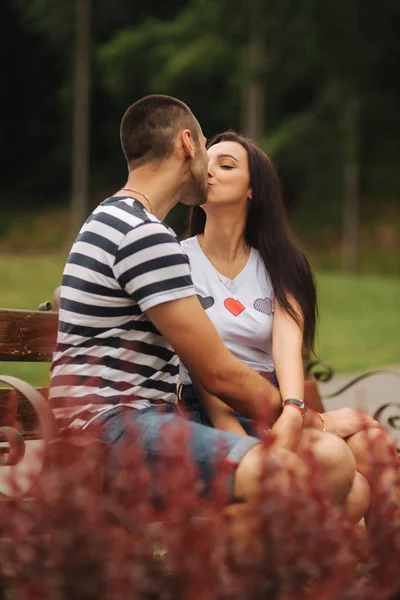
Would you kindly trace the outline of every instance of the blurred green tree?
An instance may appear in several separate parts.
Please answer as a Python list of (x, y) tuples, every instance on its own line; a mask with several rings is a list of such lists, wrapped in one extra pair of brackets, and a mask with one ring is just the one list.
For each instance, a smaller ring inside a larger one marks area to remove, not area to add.
[[(125, 177), (117, 133), (119, 119), (126, 106), (144, 94), (156, 92), (176, 95), (188, 103), (198, 117), (207, 136), (227, 128), (241, 129), (256, 138), (277, 163), (285, 183), (286, 197), (303, 232), (311, 233), (321, 247), (333, 232), (343, 232), (343, 265), (351, 271), (357, 264), (357, 222), (375, 214), (386, 197), (399, 204), (400, 188), (398, 175), (400, 116), (400, 82), (396, 75), (399, 49), (400, 7), (398, 0), (341, 0), (326, 4), (316, 0), (269, 2), (265, 0), (252, 0), (246, 3), (236, 0), (173, 0), (169, 3), (153, 0), (143, 3), (133, 3), (128, 0), (97, 0), (93, 5), (92, 26), (91, 170), (92, 188), (101, 192), (121, 184)], [(73, 40), (73, 3), (60, 0), (15, 0), (22, 26), (41, 35), (58, 58), (62, 78), (55, 81), (54, 96), (59, 112), (58, 136), (52, 142), (61, 170), (68, 168), (71, 143), (72, 54)]]

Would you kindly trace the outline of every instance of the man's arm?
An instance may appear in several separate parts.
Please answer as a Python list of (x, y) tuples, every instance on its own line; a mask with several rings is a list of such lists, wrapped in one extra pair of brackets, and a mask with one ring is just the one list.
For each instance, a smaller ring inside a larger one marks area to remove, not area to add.
[[(244, 429), (237, 418), (232, 408), (215, 396), (208, 393), (204, 389), (192, 376), (193, 383), (204, 407), (214, 427), (226, 431), (243, 435), (247, 435)], [(289, 406), (282, 413), (273, 426), (272, 429), (280, 446), (295, 451), (300, 440), (302, 420), (297, 410)]]
[(271, 423), (275, 422), (281, 411), (280, 394), (271, 383), (233, 356), (221, 341), (215, 328), (206, 314), (196, 296), (186, 298), (164, 303), (151, 308), (147, 312), (150, 319), (160, 332), (170, 343), (187, 368), (199, 383), (210, 394), (216, 396), (234, 409), (253, 419), (265, 413), (265, 407), (269, 409)]

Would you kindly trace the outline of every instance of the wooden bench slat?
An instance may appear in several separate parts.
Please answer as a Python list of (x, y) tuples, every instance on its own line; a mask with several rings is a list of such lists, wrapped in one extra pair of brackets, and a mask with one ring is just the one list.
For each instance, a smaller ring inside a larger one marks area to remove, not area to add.
[(0, 309), (0, 361), (9, 361), (50, 362), (52, 359), (52, 354), (55, 346), (57, 333), (58, 313), (52, 312)]

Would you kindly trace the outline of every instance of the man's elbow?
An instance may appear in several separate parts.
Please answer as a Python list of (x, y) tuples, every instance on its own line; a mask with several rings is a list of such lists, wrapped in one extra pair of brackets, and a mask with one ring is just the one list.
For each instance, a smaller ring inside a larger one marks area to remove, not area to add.
[(230, 406), (231, 402), (227, 400), (232, 396), (234, 397), (240, 394), (237, 378), (237, 371), (233, 371), (225, 363), (220, 366), (215, 360), (210, 367), (206, 377), (201, 382), (202, 385), (208, 393), (225, 401)]
[(213, 369), (208, 373), (207, 377), (200, 381), (201, 384), (207, 392), (211, 395), (222, 398), (226, 395), (226, 391), (229, 386), (229, 380), (224, 373), (214, 369)]

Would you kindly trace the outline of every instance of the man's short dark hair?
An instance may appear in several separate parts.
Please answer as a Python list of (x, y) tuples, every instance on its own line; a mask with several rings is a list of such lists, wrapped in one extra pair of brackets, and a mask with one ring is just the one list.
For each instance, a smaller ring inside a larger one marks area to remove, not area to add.
[(129, 166), (133, 167), (150, 162), (161, 162), (169, 157), (173, 150), (175, 137), (179, 130), (187, 128), (191, 131), (194, 140), (198, 143), (199, 135), (199, 126), (194, 116), (186, 104), (175, 98), (162, 95), (151, 95), (141, 99), (129, 107), (122, 118), (120, 131), (121, 145)]

